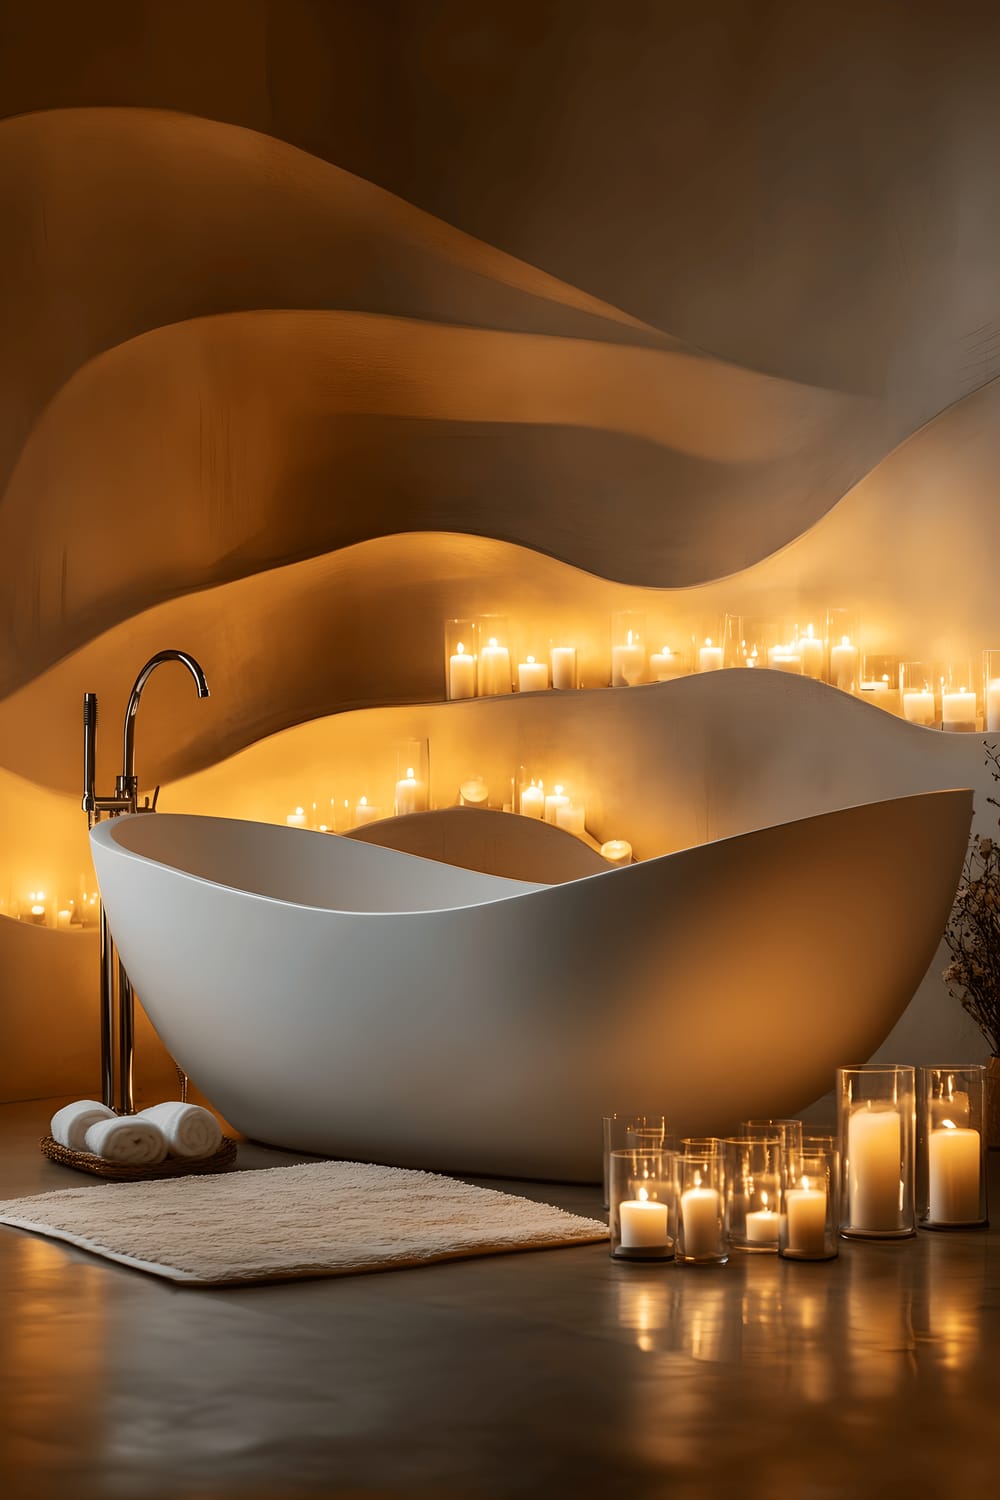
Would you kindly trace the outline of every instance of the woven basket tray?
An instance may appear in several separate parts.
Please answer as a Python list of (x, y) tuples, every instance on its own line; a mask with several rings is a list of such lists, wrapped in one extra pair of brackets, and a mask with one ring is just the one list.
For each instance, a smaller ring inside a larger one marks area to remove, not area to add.
[(234, 1164), (237, 1154), (237, 1141), (225, 1135), (218, 1150), (209, 1157), (191, 1159), (170, 1157), (155, 1165), (128, 1165), (107, 1161), (90, 1153), (73, 1150), (60, 1145), (49, 1135), (40, 1140), (41, 1153), (52, 1161), (105, 1179), (117, 1181), (139, 1181), (224, 1171)]

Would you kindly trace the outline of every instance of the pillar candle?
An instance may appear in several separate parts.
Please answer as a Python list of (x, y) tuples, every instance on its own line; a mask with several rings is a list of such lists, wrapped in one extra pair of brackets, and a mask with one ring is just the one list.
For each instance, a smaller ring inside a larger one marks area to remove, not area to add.
[(908, 722), (926, 727), (932, 727), (935, 721), (935, 706), (934, 693), (928, 689), (904, 691), (902, 697), (904, 717)]
[(354, 807), (354, 825), (358, 827), (369, 824), (379, 819), (379, 809), (368, 804), (367, 796), (362, 796), (359, 803)]
[(946, 731), (959, 732), (976, 732), (977, 710), (976, 694), (963, 689), (959, 691), (945, 691), (942, 695), (942, 729)]
[(286, 822), (288, 826), (304, 828), (307, 826), (307, 820), (305, 810), (300, 806), (295, 809), (294, 813), (287, 815)]
[(931, 1130), (928, 1143), (929, 1199), (929, 1220), (935, 1223), (976, 1223), (981, 1217), (980, 1202), (981, 1140), (979, 1131), (959, 1127), (946, 1120), (940, 1129)]
[(684, 1254), (689, 1257), (706, 1258), (717, 1256), (721, 1251), (721, 1209), (719, 1193), (714, 1188), (690, 1188), (681, 1195), (681, 1203), (684, 1237)]
[(499, 645), (495, 637), (490, 637), (486, 646), (480, 649), (478, 667), (478, 690), (480, 696), (491, 696), (510, 693), (512, 688), (509, 652), (506, 646)]
[(802, 658), (798, 652), (787, 647), (773, 647), (768, 650), (768, 664), (771, 669), (802, 675)]
[(544, 800), (545, 815), (545, 821), (553, 825), (556, 825), (558, 809), (570, 806), (570, 797), (565, 794), (562, 785), (555, 785), (554, 793), (546, 796)]
[(424, 783), (414, 775), (414, 767), (407, 767), (406, 776), (395, 783), (395, 812), (397, 817), (425, 810), (426, 806), (426, 789)]
[(625, 644), (615, 645), (612, 649), (612, 686), (634, 685), (642, 682), (645, 675), (645, 652), (632, 630), (628, 630)]
[(518, 683), (519, 691), (524, 692), (544, 690), (548, 688), (548, 666), (543, 662), (537, 662), (533, 656), (528, 655), (525, 662), (518, 664)]
[(627, 840), (608, 840), (602, 844), (600, 851), (603, 858), (611, 865), (617, 867), (628, 865), (632, 862), (633, 849), (631, 845)]
[(562, 690), (575, 689), (577, 682), (577, 656), (576, 647), (553, 647), (550, 654), (552, 688)]
[(72, 914), (72, 910), (68, 909), (61, 909), (57, 911), (57, 928), (60, 930), (69, 930), (71, 924)]
[(530, 786), (522, 788), (520, 799), (520, 811), (525, 816), (537, 819), (542, 819), (545, 811), (545, 799), (543, 787), (532, 781)]
[(449, 665), (449, 696), (452, 700), (475, 697), (476, 692), (476, 658), (474, 654), (467, 653), (463, 643), (458, 642), (456, 653), (451, 655)]
[(825, 1189), (810, 1187), (808, 1176), (803, 1178), (801, 1187), (786, 1190), (785, 1197), (786, 1227), (786, 1250), (806, 1256), (817, 1256), (825, 1254), (826, 1244), (827, 1194)]
[(988, 732), (995, 732), (1000, 730), (1000, 678), (995, 678), (988, 681), (986, 700), (986, 727)]
[(723, 666), (723, 648), (713, 644), (712, 638), (706, 637), (704, 644), (698, 651), (699, 665), (699, 670), (703, 672), (717, 670), (721, 670)]
[(830, 653), (830, 680), (833, 685), (845, 691), (853, 690), (857, 676), (858, 648), (851, 644), (850, 637), (844, 634), (839, 645), (832, 646)]
[(888, 676), (884, 674), (882, 678), (862, 681), (858, 684), (857, 696), (863, 701), (888, 712), (897, 712), (899, 704), (898, 690), (892, 686)]
[(892, 1232), (899, 1228), (901, 1185), (900, 1175), (901, 1155), (901, 1117), (896, 1109), (873, 1110), (863, 1106), (853, 1112), (848, 1121), (849, 1192), (850, 1223), (853, 1228), (874, 1233)]
[(577, 836), (583, 836), (585, 832), (585, 809), (582, 804), (569, 802), (566, 806), (557, 806), (555, 813), (555, 820), (556, 826)]
[(824, 658), (824, 642), (814, 636), (812, 624), (808, 624), (806, 635), (799, 637), (794, 647), (801, 659), (801, 669), (803, 674), (818, 679), (822, 677)]
[(624, 1200), (619, 1203), (620, 1243), (622, 1248), (665, 1248), (669, 1242), (667, 1205), (640, 1197), (633, 1200)]
[(650, 673), (654, 680), (659, 682), (673, 680), (684, 674), (683, 658), (677, 653), (673, 652), (669, 646), (664, 646), (661, 652), (655, 652), (651, 654), (649, 659)]

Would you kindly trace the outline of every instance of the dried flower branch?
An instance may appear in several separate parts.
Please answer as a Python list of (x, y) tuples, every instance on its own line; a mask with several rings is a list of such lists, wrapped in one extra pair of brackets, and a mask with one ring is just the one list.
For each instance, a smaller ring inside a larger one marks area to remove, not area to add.
[[(1000, 841), (973, 833), (945, 937), (952, 960), (942, 974), (948, 988), (975, 1022), (988, 1042), (992, 1054), (1000, 1057)], [(1000, 751), (995, 744), (986, 747), (987, 764), (995, 781), (1000, 782)], [(986, 802), (1000, 809), (998, 799), (990, 796)]]

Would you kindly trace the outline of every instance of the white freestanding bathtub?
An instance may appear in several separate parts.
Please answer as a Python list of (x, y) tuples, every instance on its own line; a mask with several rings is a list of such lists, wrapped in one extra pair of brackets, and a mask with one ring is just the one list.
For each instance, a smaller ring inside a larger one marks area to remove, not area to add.
[(528, 885), (340, 837), (233, 820), (159, 813), (102, 822), (90, 835), (101, 890), (119, 952), (151, 1019), (175, 1058), (237, 1129), (275, 1145), (358, 1159), (467, 1172), (593, 1180), (599, 1176), (599, 1117), (611, 1108), (662, 1108), (679, 1134), (728, 1133), (743, 1116), (787, 1116), (831, 1087), (835, 1065), (866, 1060), (904, 1010), (935, 951), (956, 887), (970, 826), (973, 794), (960, 790), (913, 796), (822, 814), (551, 886)]

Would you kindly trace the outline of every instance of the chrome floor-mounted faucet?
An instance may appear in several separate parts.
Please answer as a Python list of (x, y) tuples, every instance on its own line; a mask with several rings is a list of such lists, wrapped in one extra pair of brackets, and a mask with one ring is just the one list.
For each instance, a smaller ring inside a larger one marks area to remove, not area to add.
[[(82, 808), (88, 815), (88, 827), (92, 827), (101, 817), (155, 811), (159, 786), (141, 808), (138, 804), (138, 782), (135, 770), (135, 720), (142, 693), (151, 673), (164, 662), (176, 661), (185, 666), (194, 679), (199, 699), (210, 696), (205, 674), (197, 660), (188, 653), (170, 648), (153, 655), (140, 670), (131, 692), (124, 719), (122, 772), (116, 779), (115, 793), (108, 797), (95, 795), (97, 694), (84, 694), (84, 789)], [(102, 1101), (120, 1114), (133, 1114), (134, 995), (129, 978), (117, 954), (102, 901), (100, 909), (100, 968), (101, 988), (100, 1021)]]

